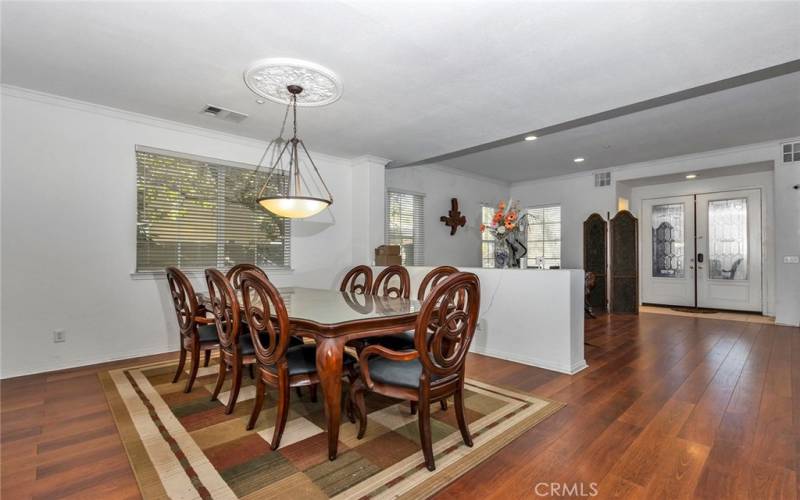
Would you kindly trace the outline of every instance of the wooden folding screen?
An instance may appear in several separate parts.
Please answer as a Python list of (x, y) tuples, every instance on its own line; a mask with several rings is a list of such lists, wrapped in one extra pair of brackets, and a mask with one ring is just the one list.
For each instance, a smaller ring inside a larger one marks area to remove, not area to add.
[(633, 214), (626, 210), (621, 210), (610, 220), (610, 311), (614, 313), (631, 313), (638, 314), (638, 220)]
[(596, 285), (589, 295), (589, 305), (596, 310), (607, 310), (607, 223), (601, 215), (593, 213), (583, 222), (583, 260), (585, 272), (593, 272), (596, 277)]

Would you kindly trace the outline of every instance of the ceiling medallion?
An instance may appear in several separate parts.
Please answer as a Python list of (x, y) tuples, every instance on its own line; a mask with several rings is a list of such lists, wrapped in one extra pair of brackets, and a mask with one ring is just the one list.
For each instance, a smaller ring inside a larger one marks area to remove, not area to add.
[(269, 58), (257, 61), (250, 65), (244, 72), (244, 80), (247, 86), (256, 94), (276, 103), (287, 104), (292, 103), (293, 96), (286, 89), (291, 85), (296, 85), (303, 88), (302, 94), (296, 95), (296, 105), (310, 107), (331, 104), (340, 98), (342, 94), (342, 83), (338, 76), (331, 70), (315, 63), (298, 59), (286, 58)]

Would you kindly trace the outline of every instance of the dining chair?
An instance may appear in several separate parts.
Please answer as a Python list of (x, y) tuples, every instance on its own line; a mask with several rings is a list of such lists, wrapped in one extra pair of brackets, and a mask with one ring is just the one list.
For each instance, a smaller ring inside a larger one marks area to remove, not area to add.
[(358, 422), (358, 439), (362, 438), (366, 430), (367, 420), (364, 393), (369, 391), (392, 398), (418, 402), (418, 422), (421, 444), (427, 468), (433, 472), (435, 468), (431, 437), (430, 404), (454, 395), (456, 418), (463, 441), (468, 447), (473, 445), (464, 414), (464, 403), (465, 361), (477, 325), (480, 303), (480, 284), (476, 274), (459, 272), (452, 275), (433, 289), (427, 296), (417, 320), (415, 331), (415, 349), (410, 351), (395, 351), (380, 345), (372, 345), (363, 349), (359, 355), (360, 378), (351, 386), (350, 395)]
[(212, 320), (206, 317), (207, 312), (204, 306), (200, 305), (192, 285), (190, 281), (182, 271), (175, 267), (167, 267), (166, 275), (178, 322), (180, 337), (180, 354), (178, 366), (172, 382), (176, 384), (184, 370), (187, 352), (191, 353), (191, 370), (184, 391), (189, 394), (196, 378), (199, 365), (200, 352), (204, 351), (204, 364), (208, 367), (212, 349), (218, 347), (219, 341), (216, 328)]
[[(272, 450), (277, 449), (286, 424), (292, 387), (313, 386), (319, 383), (319, 376), (316, 370), (316, 350), (313, 344), (289, 346), (289, 336), (281, 333), (290, 331), (289, 317), (283, 300), (274, 285), (256, 272), (247, 271), (242, 274), (241, 283), (244, 309), (257, 362), (257, 379), (256, 395), (252, 413), (247, 426), (247, 431), (254, 428), (263, 405), (267, 383), (278, 389), (278, 402), (273, 436), (270, 445)], [(356, 358), (346, 352), (342, 364), (348, 371), (351, 384), (357, 377)]]
[[(388, 297), (400, 297), (408, 299), (410, 296), (410, 277), (406, 268), (399, 265), (391, 265), (382, 270), (375, 279), (370, 292), (373, 295), (380, 295)], [(397, 285), (392, 284), (393, 278), (397, 278)]]
[[(372, 288), (372, 281), (373, 275), (372, 270), (369, 266), (363, 265), (359, 265), (347, 272), (342, 281), (340, 287), (340, 291), (347, 291), (352, 293), (369, 294)], [(363, 281), (359, 281), (363, 276)]]
[[(233, 288), (235, 292), (241, 293), (241, 276), (244, 271), (252, 271), (260, 275), (269, 281), (267, 273), (261, 268), (253, 264), (245, 263), (241, 263), (235, 265), (228, 270), (225, 276)], [(290, 346), (301, 345), (304, 343), (301, 337), (292, 336), (290, 342)], [(244, 338), (249, 338), (249, 332), (245, 322), (241, 327), (241, 336)], [(316, 385), (310, 389), (310, 393), (312, 402), (316, 402)], [(254, 378), (253, 368), (254, 364), (247, 365), (250, 371), (251, 378)], [(298, 396), (301, 396), (300, 388), (297, 388)], [(243, 323), (244, 318), (242, 317)]]
[[(450, 266), (440, 266), (430, 271), (423, 279), (420, 284), (417, 295), (417, 300), (423, 302), (428, 292), (432, 290), (444, 279), (453, 274), (458, 272), (457, 268)], [(410, 331), (397, 334), (368, 339), (369, 343), (379, 344), (394, 350), (401, 350), (414, 349), (414, 332)]]
[(262, 275), (265, 279), (269, 279), (265, 271), (256, 265), (247, 263), (241, 263), (235, 265), (228, 270), (225, 276), (237, 292), (241, 290), (241, 274), (246, 271), (253, 271)]
[(226, 407), (225, 414), (233, 413), (241, 387), (243, 367), (252, 367), (256, 362), (254, 347), (246, 326), (242, 323), (241, 309), (237, 295), (230, 280), (217, 269), (207, 269), (205, 273), (212, 315), (219, 340), (220, 348), (219, 370), (216, 384), (210, 399), (213, 401), (217, 399), (229, 371), (232, 375), (232, 383)]

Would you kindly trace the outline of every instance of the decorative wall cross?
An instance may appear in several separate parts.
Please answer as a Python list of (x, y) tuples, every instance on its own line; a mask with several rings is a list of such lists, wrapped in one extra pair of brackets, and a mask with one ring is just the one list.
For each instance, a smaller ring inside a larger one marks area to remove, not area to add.
[(450, 235), (455, 235), (458, 227), (463, 227), (466, 223), (466, 217), (461, 214), (458, 207), (458, 202), (457, 198), (451, 198), (451, 210), (448, 212), (448, 216), (444, 216), (440, 217), (440, 221), (451, 228)]

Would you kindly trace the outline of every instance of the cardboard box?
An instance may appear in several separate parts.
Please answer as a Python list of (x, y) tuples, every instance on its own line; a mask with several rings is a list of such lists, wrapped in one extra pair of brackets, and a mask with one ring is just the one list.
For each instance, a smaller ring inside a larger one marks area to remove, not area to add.
[(375, 249), (375, 253), (376, 257), (380, 255), (399, 256), (400, 254), (400, 245), (381, 245)]
[(400, 255), (377, 255), (376, 253), (375, 260), (375, 265), (377, 266), (402, 265), (402, 259)]

